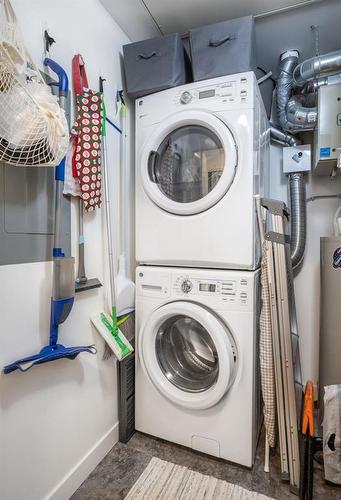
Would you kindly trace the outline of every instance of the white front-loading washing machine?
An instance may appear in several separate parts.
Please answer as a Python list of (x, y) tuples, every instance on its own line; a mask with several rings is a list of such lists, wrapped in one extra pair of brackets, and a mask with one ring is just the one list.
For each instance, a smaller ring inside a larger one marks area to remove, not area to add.
[(135, 425), (138, 430), (199, 451), (250, 467), (253, 463), (260, 422), (260, 397), (258, 371), (257, 341), (259, 271), (237, 271), (141, 266), (137, 268), (136, 283), (136, 356)]
[(269, 159), (269, 125), (254, 73), (250, 72), (193, 83), (161, 92), (136, 100), (136, 258), (139, 263), (159, 265), (234, 269), (257, 269), (260, 252), (254, 202), (254, 194), (268, 195), (265, 184)]

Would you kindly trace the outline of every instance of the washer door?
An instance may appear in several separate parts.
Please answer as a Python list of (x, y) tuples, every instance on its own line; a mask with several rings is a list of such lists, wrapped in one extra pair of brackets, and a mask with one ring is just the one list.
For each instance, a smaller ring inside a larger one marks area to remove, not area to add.
[(144, 189), (153, 202), (166, 211), (181, 215), (189, 215), (199, 213), (208, 209), (218, 202), (226, 193), (233, 181), (237, 164), (237, 148), (232, 134), (225, 123), (211, 113), (199, 111), (178, 112), (161, 123), (156, 132), (151, 136), (142, 153), (141, 160), (141, 176)]
[(205, 409), (217, 404), (228, 390), (233, 381), (236, 368), (236, 348), (230, 331), (213, 313), (203, 307), (191, 302), (182, 302), (178, 301), (162, 306), (153, 313), (141, 329), (139, 339), (139, 354), (144, 371), (159, 391), (173, 402), (184, 407), (194, 409)]

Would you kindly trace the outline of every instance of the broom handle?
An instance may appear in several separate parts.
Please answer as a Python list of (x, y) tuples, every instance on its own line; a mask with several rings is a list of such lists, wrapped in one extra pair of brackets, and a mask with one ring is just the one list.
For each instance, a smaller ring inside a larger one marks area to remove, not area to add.
[(109, 265), (110, 286), (111, 306), (113, 309), (116, 305), (115, 280), (114, 258), (113, 254), (112, 237), (110, 218), (110, 203), (109, 182), (107, 166), (107, 154), (106, 131), (106, 125), (105, 120), (106, 116), (104, 100), (103, 87), (104, 78), (100, 77), (99, 80), (99, 89), (102, 94), (103, 104), (102, 140), (102, 172), (104, 184), (105, 204), (105, 215), (106, 223), (107, 241)]
[(130, 183), (130, 169), (128, 147), (128, 128), (129, 124), (128, 115), (128, 109), (125, 104), (124, 115), (122, 118), (122, 133), (121, 137), (122, 145), (122, 173), (121, 184), (122, 202), (121, 207), (122, 213), (121, 217), (122, 225), (122, 242), (121, 244), (122, 252), (125, 256), (125, 267), (124, 271), (130, 280), (130, 262), (131, 258), (130, 253), (130, 237), (129, 233), (130, 223), (129, 189)]

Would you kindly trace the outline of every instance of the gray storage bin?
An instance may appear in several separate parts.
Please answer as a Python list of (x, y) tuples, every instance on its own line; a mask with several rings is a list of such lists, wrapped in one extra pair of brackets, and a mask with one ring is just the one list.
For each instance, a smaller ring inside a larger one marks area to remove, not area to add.
[(233, 74), (256, 70), (255, 38), (254, 21), (252, 16), (248, 16), (197, 28), (190, 31), (190, 39), (192, 62), (192, 68), (194, 81), (203, 80)]
[(187, 83), (185, 58), (183, 45), (179, 34), (171, 34), (164, 36), (146, 40), (130, 44), (123, 46), (124, 63), (126, 80), (126, 90), (129, 97), (135, 98), (143, 96)]

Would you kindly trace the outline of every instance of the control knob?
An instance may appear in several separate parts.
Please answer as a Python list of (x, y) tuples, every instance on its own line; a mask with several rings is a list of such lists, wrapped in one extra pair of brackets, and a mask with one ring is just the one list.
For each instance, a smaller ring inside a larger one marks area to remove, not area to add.
[(185, 293), (187, 294), (188, 293), (192, 290), (193, 286), (192, 282), (188, 279), (184, 279), (181, 284), (181, 290)]
[(190, 92), (186, 91), (182, 93), (180, 97), (180, 102), (183, 104), (187, 104), (192, 100), (192, 96)]

